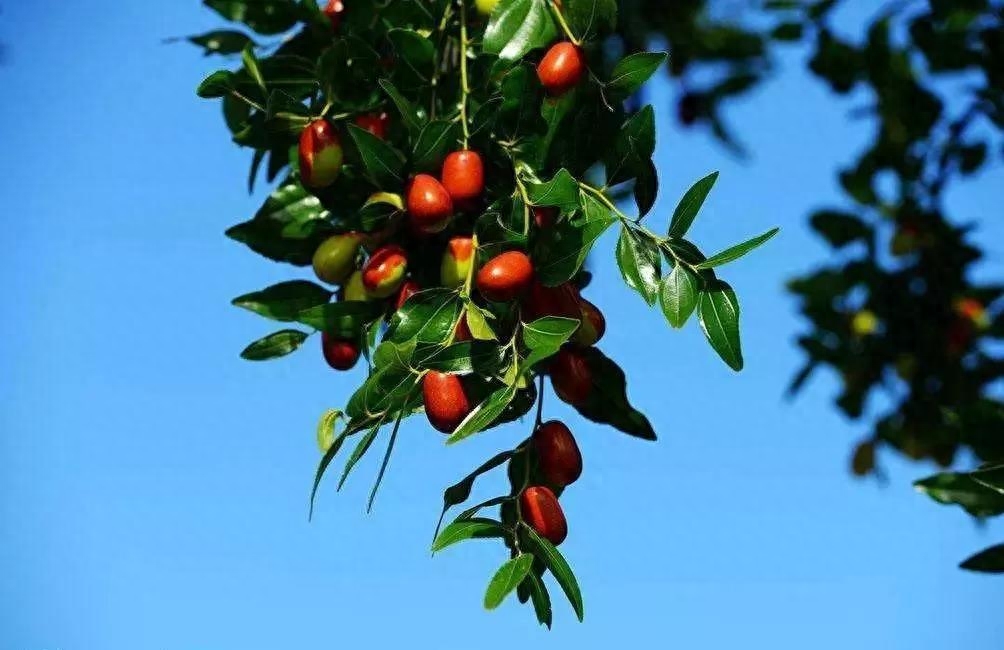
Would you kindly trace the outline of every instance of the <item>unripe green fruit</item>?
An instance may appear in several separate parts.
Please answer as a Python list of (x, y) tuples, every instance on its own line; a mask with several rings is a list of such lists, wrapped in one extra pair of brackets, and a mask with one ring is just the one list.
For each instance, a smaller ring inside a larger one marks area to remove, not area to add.
[(346, 233), (333, 236), (322, 242), (315, 252), (312, 262), (314, 271), (317, 277), (324, 282), (331, 284), (341, 284), (346, 280), (355, 268), (355, 261), (363, 237), (357, 233)]
[(552, 359), (549, 369), (553, 387), (558, 397), (571, 405), (581, 405), (588, 399), (592, 390), (592, 373), (582, 352), (572, 346), (564, 346)]
[(555, 419), (544, 423), (533, 432), (532, 440), (537, 456), (539, 471), (549, 485), (560, 489), (573, 483), (580, 477), (582, 470), (582, 455), (571, 432), (565, 424)]
[(507, 302), (520, 296), (529, 286), (533, 277), (533, 266), (529, 257), (521, 251), (507, 251), (489, 260), (478, 272), (476, 282), (478, 291), (487, 299), (494, 302)]
[(489, 16), (493, 10), (498, 4), (500, 0), (476, 0), (475, 5), (478, 12), (479, 13), (484, 16)]
[(319, 119), (308, 124), (301, 134), (299, 144), (299, 159), (300, 175), (304, 186), (312, 188), (324, 188), (334, 183), (338, 176), (343, 162), (343, 151), (340, 138), (334, 127), (324, 119)]
[(550, 48), (537, 66), (537, 75), (542, 85), (549, 94), (556, 96), (563, 94), (577, 85), (581, 80), (585, 71), (585, 63), (580, 48), (571, 42), (560, 42)]
[(370, 297), (367, 292), (363, 283), (362, 272), (357, 270), (349, 278), (344, 287), (344, 301), (368, 301)]
[(594, 304), (587, 300), (581, 298), (580, 307), (580, 312), (581, 324), (573, 336), (573, 342), (584, 347), (589, 347), (594, 345), (602, 338), (605, 333), (605, 319), (601, 312)]
[(471, 411), (472, 407), (459, 377), (455, 375), (433, 371), (429, 371), (423, 378), (423, 400), (427, 417), (434, 428), (443, 433), (452, 433)]
[(371, 297), (380, 298), (385, 298), (395, 293), (403, 282), (407, 271), (408, 262), (405, 251), (399, 246), (389, 245), (381, 248), (374, 252), (362, 269), (362, 280), (366, 291)]
[(442, 285), (448, 288), (456, 288), (464, 285), (470, 273), (473, 262), (474, 249), (473, 248), (473, 237), (452, 237), (448, 243), (441, 262), (440, 277)]
[(407, 210), (414, 228), (421, 233), (433, 233), (441, 231), (448, 225), (453, 213), (453, 204), (449, 193), (437, 179), (427, 174), (417, 174), (408, 186), (406, 202)]
[(520, 497), (521, 511), (522, 516), (526, 523), (542, 537), (548, 540), (556, 546), (562, 543), (567, 536), (567, 523), (557, 498), (551, 490), (544, 486), (532, 486), (525, 489)]

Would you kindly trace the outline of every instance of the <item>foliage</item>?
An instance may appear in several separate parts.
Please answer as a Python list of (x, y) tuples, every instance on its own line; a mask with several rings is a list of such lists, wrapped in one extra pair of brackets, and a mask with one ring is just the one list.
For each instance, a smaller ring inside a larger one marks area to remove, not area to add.
[[(315, 256), (321, 243), (341, 234), (361, 233), (362, 249), (348, 261), (368, 274), (377, 249), (394, 247), (395, 283), (407, 276), (422, 289), (412, 295), (387, 295), (386, 286), (359, 288), (351, 275), (336, 292), (299, 278), (236, 298), (234, 304), (266, 318), (307, 328), (280, 330), (250, 345), (242, 354), (249, 359), (277, 358), (295, 351), (314, 331), (323, 333), (325, 354), (332, 366), (356, 362), (344, 350), (361, 349), (368, 361), (367, 376), (342, 409), (325, 412), (317, 432), (323, 456), (315, 476), (314, 491), (347, 441), (356, 440), (339, 480), (339, 488), (382, 432), (391, 431), (369, 503), (372, 507), (403, 419), (426, 410), (471, 405), (446, 438), (452, 444), (525, 415), (537, 404), (534, 429), (541, 423), (544, 380), (554, 356), (568, 352), (586, 378), (586, 398), (573, 404), (583, 416), (637, 437), (655, 439), (652, 425), (627, 399), (625, 372), (599, 350), (579, 344), (580, 314), (533, 313), (527, 300), (491, 302), (479, 288), (486, 264), (505, 252), (522, 251), (531, 259), (535, 280), (546, 287), (585, 287), (590, 276), (581, 268), (597, 239), (613, 226), (621, 229), (615, 255), (625, 283), (650, 305), (660, 304), (670, 325), (681, 328), (694, 312), (712, 348), (736, 371), (742, 367), (738, 299), (718, 269), (766, 242), (776, 229), (708, 257), (685, 237), (718, 175), (700, 180), (682, 199), (663, 236), (641, 224), (657, 194), (653, 108), (635, 106), (633, 96), (666, 59), (663, 53), (637, 53), (609, 62), (601, 44), (617, 25), (618, 3), (612, 0), (503, 0), (485, 17), (468, 0), (352, 0), (345, 5), (335, 0), (323, 11), (311, 0), (205, 0), (203, 4), (238, 25), (189, 39), (211, 56), (240, 56), (240, 68), (214, 71), (199, 86), (198, 95), (220, 101), (233, 142), (252, 151), (248, 185), (253, 189), (260, 174), (277, 185), (256, 215), (226, 231), (229, 237), (270, 260), (301, 267), (329, 263)], [(551, 626), (550, 596), (542, 577), (549, 572), (581, 620), (584, 606), (577, 581), (563, 555), (523, 517), (519, 496), (541, 480), (536, 450), (529, 439), (501, 453), (444, 492), (444, 512), (467, 501), (477, 476), (505, 465), (510, 479), (510, 492), (464, 510), (435, 537), (434, 551), (471, 538), (500, 538), (511, 556), (490, 581), (484, 604), (493, 609), (513, 591), (532, 605), (540, 623)], [(436, 174), (449, 152), (477, 151), (484, 163), (484, 188), (474, 200), (458, 203), (440, 232), (420, 232), (410, 190), (415, 173)], [(554, 41), (571, 41), (583, 52), (589, 73), (565, 93), (545, 92), (547, 74), (534, 68)], [(460, 286), (443, 286), (439, 271), (449, 238), (472, 237), (475, 258)], [(465, 393), (445, 397), (422, 390), (432, 372), (458, 377)], [(339, 148), (335, 157), (303, 149), (308, 126), (310, 137)], [(612, 197), (632, 194), (638, 216), (628, 216)], [(338, 264), (323, 269), (326, 278), (343, 276)], [(372, 125), (388, 114), (386, 132)], [(539, 221), (541, 213), (554, 214), (553, 224)], [(497, 507), (498, 518), (482, 514)], [(317, 189), (315, 179), (332, 181)]]

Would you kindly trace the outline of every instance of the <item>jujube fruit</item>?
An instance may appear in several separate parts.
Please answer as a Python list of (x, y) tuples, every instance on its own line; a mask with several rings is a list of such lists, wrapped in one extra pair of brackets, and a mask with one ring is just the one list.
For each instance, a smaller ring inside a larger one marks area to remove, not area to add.
[(581, 80), (585, 71), (585, 65), (582, 53), (579, 47), (572, 43), (565, 41), (553, 45), (543, 57), (537, 67), (537, 75), (542, 85), (548, 93), (555, 96), (563, 94), (578, 84)]
[(442, 184), (449, 194), (454, 202), (467, 202), (480, 197), (484, 189), (484, 167), (481, 157), (477, 152), (469, 150), (451, 152), (444, 161), (441, 174)]
[(360, 115), (354, 120), (356, 125), (382, 140), (386, 139), (390, 120), (389, 115), (384, 111), (379, 113), (372, 113)]
[(406, 280), (400, 287), (395, 303), (395, 310), (400, 310), (409, 298), (420, 290), (418, 283), (413, 280)]
[(442, 285), (448, 288), (456, 288), (465, 284), (469, 275), (473, 262), (473, 237), (459, 236), (450, 239), (442, 258), (440, 270), (440, 278)]
[(337, 30), (339, 28), (344, 10), (344, 3), (340, 0), (329, 0), (323, 11), (323, 12), (328, 18), (333, 30)]
[(341, 284), (346, 280), (355, 268), (355, 262), (363, 237), (357, 233), (346, 233), (331, 236), (319, 245), (314, 254), (312, 261), (313, 270), (319, 279), (330, 284)]
[(407, 271), (408, 263), (406, 253), (402, 247), (394, 245), (388, 245), (376, 250), (363, 267), (362, 272), (363, 285), (370, 296), (378, 298), (385, 298), (395, 293), (403, 282)]
[(560, 399), (572, 405), (579, 405), (585, 402), (588, 398), (592, 389), (592, 374), (583, 352), (571, 346), (563, 346), (553, 358), (549, 367), (550, 375), (555, 392)]
[(494, 302), (507, 302), (520, 296), (529, 286), (533, 277), (533, 266), (529, 257), (521, 251), (507, 251), (493, 258), (483, 265), (477, 275), (476, 282), (478, 291), (487, 299)]
[(305, 186), (313, 188), (321, 188), (329, 186), (337, 179), (343, 163), (343, 151), (340, 138), (334, 127), (326, 119), (319, 119), (308, 124), (301, 134), (299, 144), (299, 165), (301, 178)]
[(352, 301), (356, 302), (369, 300), (370, 298), (363, 283), (362, 272), (358, 270), (351, 274), (344, 286), (344, 293), (343, 297), (345, 301)]
[(522, 519), (541, 536), (556, 546), (562, 543), (567, 536), (567, 523), (557, 498), (551, 490), (544, 486), (532, 486), (525, 489), (520, 497)]
[(574, 319), (579, 319), (581, 315), (580, 299), (578, 294), (578, 290), (570, 281), (554, 287), (547, 287), (535, 279), (531, 284), (524, 301), (524, 321), (529, 322), (543, 317), (552, 316)]
[(539, 472), (549, 485), (562, 488), (574, 483), (580, 476), (582, 471), (582, 455), (571, 432), (565, 424), (555, 419), (544, 423), (533, 432), (532, 441), (537, 455)]
[(534, 222), (539, 229), (548, 229), (554, 226), (559, 215), (559, 211), (556, 207), (538, 206), (533, 207)]
[(360, 356), (360, 349), (357, 343), (349, 339), (339, 338), (330, 335), (326, 332), (322, 332), (322, 349), (324, 357), (327, 363), (334, 369), (342, 371), (348, 370), (355, 366)]
[(434, 428), (443, 433), (452, 433), (471, 411), (472, 407), (460, 378), (456, 375), (433, 371), (429, 371), (423, 378), (422, 388), (423, 392), (423, 400), (427, 417)]
[(455, 327), (454, 334), (454, 342), (458, 343), (461, 342), (471, 341), (473, 337), (468, 325), (466, 317), (466, 313), (464, 313), (458, 321)]
[(577, 344), (584, 347), (589, 347), (594, 345), (602, 338), (605, 333), (605, 319), (601, 311), (592, 303), (585, 299), (581, 299), (580, 304), (580, 316), (581, 322), (572, 339)]
[(443, 230), (448, 224), (453, 212), (453, 204), (449, 193), (437, 179), (427, 174), (418, 174), (412, 180), (408, 188), (406, 202), (407, 209), (413, 224), (418, 231), (425, 233), (434, 233)]
[(493, 10), (498, 4), (500, 0), (476, 0), (475, 3), (476, 9), (482, 16), (489, 16)]

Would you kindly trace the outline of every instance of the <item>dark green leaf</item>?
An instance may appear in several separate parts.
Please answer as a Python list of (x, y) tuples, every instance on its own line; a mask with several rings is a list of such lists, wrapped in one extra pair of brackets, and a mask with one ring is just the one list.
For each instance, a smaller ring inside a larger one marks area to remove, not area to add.
[(400, 93), (394, 85), (389, 81), (385, 79), (380, 79), (379, 84), (384, 91), (394, 103), (400, 113), (402, 122), (413, 138), (417, 137), (425, 123), (412, 103)]
[(440, 528), (443, 518), (450, 507), (461, 504), (469, 498), (475, 481), (479, 476), (500, 466), (509, 460), (513, 455), (513, 451), (505, 451), (498, 454), (484, 463), (460, 481), (444, 490), (444, 505), (434, 535), (434, 540), (438, 537)]
[(531, 350), (552, 348), (556, 350), (571, 337), (580, 324), (580, 320), (558, 317), (543, 317), (523, 326), (523, 339), (526, 346)]
[(714, 255), (696, 266), (697, 269), (703, 270), (717, 267), (728, 263), (737, 260), (766, 242), (772, 238), (779, 232), (779, 228), (774, 228), (758, 236), (720, 252)]
[(201, 82), (197, 90), (197, 96), (204, 98), (219, 98), (229, 94), (233, 87), (233, 73), (226, 70), (220, 70), (212, 73)]
[(393, 314), (385, 339), (397, 342), (404, 342), (413, 339), (420, 343), (440, 343), (446, 341), (452, 334), (463, 307), (463, 303), (456, 292), (441, 288), (420, 291), (409, 299), (405, 305)]
[(583, 212), (574, 218), (565, 220), (543, 233), (537, 243), (534, 259), (542, 260), (536, 270), (538, 279), (547, 286), (555, 286), (571, 279), (578, 273), (594, 243), (616, 219), (609, 208), (590, 194), (583, 193), (581, 197)]
[(326, 289), (306, 280), (295, 280), (275, 284), (263, 290), (246, 294), (233, 299), (232, 304), (271, 319), (285, 322), (294, 321), (299, 313), (309, 308), (327, 304), (333, 294)]
[(380, 430), (380, 426), (378, 425), (369, 430), (360, 440), (347, 461), (342, 474), (339, 480), (336, 490), (340, 491), (352, 470), (361, 458), (367, 453)]
[(628, 56), (618, 62), (613, 69), (611, 78), (607, 83), (607, 88), (615, 98), (622, 99), (631, 95), (641, 88), (644, 84), (666, 60), (667, 54), (663, 52), (657, 53), (640, 52)]
[(509, 594), (511, 594), (528, 575), (532, 567), (534, 556), (529, 554), (522, 554), (506, 562), (496, 573), (492, 578), (485, 593), (484, 602), (485, 608), (489, 610), (497, 608)]
[(377, 317), (382, 311), (382, 306), (377, 302), (350, 301), (342, 302), (327, 303), (306, 309), (298, 313), (293, 320), (321, 331), (325, 331), (333, 334), (346, 332), (346, 330), (353, 331), (357, 326), (370, 321)]
[(254, 41), (244, 33), (233, 30), (215, 30), (204, 34), (188, 37), (188, 41), (203, 48), (205, 56), (215, 55), (227, 55), (239, 53), (248, 45), (254, 45)]
[(505, 531), (500, 522), (494, 520), (482, 518), (464, 518), (449, 524), (435, 540), (431, 548), (434, 553), (442, 550), (458, 542), (470, 539), (495, 538), (505, 538)]
[(579, 621), (583, 620), (584, 610), (581, 592), (575, 576), (567, 562), (558, 550), (550, 542), (539, 535), (530, 527), (524, 524), (523, 529), (526, 533), (527, 544), (532, 553), (541, 560), (554, 577), (566, 595)]
[(499, 417), (516, 395), (516, 386), (507, 384), (495, 390), (465, 418), (447, 440), (447, 444), (454, 444), (491, 426)]
[(719, 172), (714, 172), (696, 183), (687, 191), (674, 212), (669, 228), (669, 236), (679, 238), (684, 236), (694, 221), (719, 176)]
[(656, 244), (649, 238), (635, 232), (630, 228), (624, 225), (616, 249), (616, 259), (623, 278), (626, 284), (639, 293), (649, 305), (654, 305), (657, 300), (660, 286), (661, 266), (661, 254)]
[(539, 206), (554, 206), (559, 208), (562, 213), (571, 213), (579, 207), (579, 186), (577, 181), (566, 169), (562, 168), (548, 182), (528, 184), (526, 188), (530, 203)]
[(302, 331), (287, 329), (271, 334), (250, 344), (242, 351), (240, 356), (247, 360), (256, 361), (269, 360), (287, 355), (299, 348), (309, 335)]
[(298, 11), (296, 3), (292, 0), (203, 0), (203, 4), (212, 9), (228, 20), (236, 22), (242, 22), (255, 31), (261, 34), (268, 35), (278, 34), (291, 28), (297, 21)]
[(999, 544), (988, 548), (967, 559), (960, 564), (960, 568), (976, 572), (993, 573), (1004, 573), (1004, 544)]
[(591, 385), (588, 399), (574, 407), (584, 417), (596, 422), (610, 425), (626, 434), (646, 440), (656, 440), (656, 434), (647, 418), (630, 404), (627, 395), (626, 377), (620, 367), (596, 348), (587, 348), (580, 351), (586, 362), (591, 380)]
[(530, 595), (538, 621), (549, 629), (551, 629), (552, 621), (552, 611), (550, 598), (546, 586), (540, 577), (532, 572), (527, 577), (526, 582), (529, 586)]
[(675, 328), (681, 328), (686, 322), (694, 311), (698, 303), (701, 279), (683, 264), (677, 263), (674, 269), (661, 285), (660, 300), (662, 309), (670, 325)]
[(456, 147), (459, 134), (459, 124), (452, 121), (437, 120), (428, 123), (422, 129), (414, 145), (412, 160), (413, 171), (422, 171), (431, 172), (437, 174), (447, 153)]
[(971, 474), (946, 472), (918, 481), (913, 486), (936, 501), (946, 505), (958, 505), (974, 517), (990, 517), (1004, 514), (1004, 494), (974, 479)]
[(712, 347), (732, 370), (740, 371), (743, 366), (739, 328), (739, 320), (740, 310), (738, 300), (732, 288), (725, 282), (717, 281), (701, 291), (699, 302), (699, 321), (707, 339)]
[(615, 28), (617, 21), (617, 0), (564, 0), (561, 6), (561, 10), (574, 34), (581, 39), (586, 39), (593, 36), (611, 31)]
[(484, 34), (483, 49), (487, 54), (497, 54), (501, 59), (514, 60), (520, 59), (533, 49), (544, 47), (551, 43), (557, 35), (557, 29), (549, 7), (549, 0), (501, 0), (492, 13)]
[(347, 128), (358, 149), (368, 176), (377, 187), (388, 191), (390, 187), (402, 185), (403, 180), (404, 156), (385, 141), (366, 130), (352, 124)]

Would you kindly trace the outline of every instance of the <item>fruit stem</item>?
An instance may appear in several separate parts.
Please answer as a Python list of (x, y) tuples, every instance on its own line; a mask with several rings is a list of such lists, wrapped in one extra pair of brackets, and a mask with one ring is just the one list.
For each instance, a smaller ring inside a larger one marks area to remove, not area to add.
[(551, 10), (565, 34), (572, 43), (577, 46), (581, 46), (581, 41), (575, 37), (557, 5), (557, 3), (552, 0), (548, 3), (551, 9)]
[(463, 148), (467, 150), (470, 137), (467, 112), (467, 101), (470, 90), (468, 78), (467, 61), (468, 43), (467, 27), (466, 4), (467, 0), (458, 0), (460, 7), (460, 49), (461, 93), (460, 112), (463, 135)]

